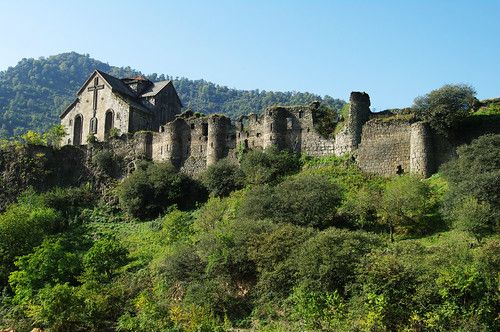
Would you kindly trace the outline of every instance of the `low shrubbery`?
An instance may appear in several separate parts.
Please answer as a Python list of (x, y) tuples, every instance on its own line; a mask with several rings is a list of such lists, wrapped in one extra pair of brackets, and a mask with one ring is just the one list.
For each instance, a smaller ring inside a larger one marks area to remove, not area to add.
[(34, 327), (57, 331), (73, 330), (110, 331), (225, 331), (238, 328), (271, 331), (498, 331), (498, 272), (500, 268), (500, 243), (497, 232), (497, 190), (489, 183), (496, 183), (498, 154), (497, 136), (486, 136), (459, 150), (458, 158), (443, 168), (443, 174), (424, 179), (406, 175), (386, 179), (363, 174), (349, 158), (302, 158), (283, 152), (257, 151), (244, 154), (241, 168), (225, 160), (213, 165), (202, 178), (211, 195), (205, 203), (206, 193), (199, 183), (165, 164), (138, 163), (136, 172), (101, 196), (89, 186), (51, 190), (40, 195), (31, 189), (0, 214), (0, 271), (2, 295), (0, 305), (0, 327), (28, 330)]

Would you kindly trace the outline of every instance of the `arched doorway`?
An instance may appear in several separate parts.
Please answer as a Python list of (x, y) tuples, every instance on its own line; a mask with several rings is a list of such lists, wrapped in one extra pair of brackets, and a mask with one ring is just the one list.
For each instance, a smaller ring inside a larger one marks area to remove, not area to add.
[(114, 118), (113, 117), (113, 112), (112, 110), (108, 110), (106, 113), (105, 118), (105, 129), (104, 127), (105, 132), (105, 136), (109, 135), (110, 131), (113, 127)]
[(82, 143), (82, 126), (83, 120), (81, 115), (77, 115), (74, 120), (74, 126), (73, 141), (73, 145), (81, 145)]

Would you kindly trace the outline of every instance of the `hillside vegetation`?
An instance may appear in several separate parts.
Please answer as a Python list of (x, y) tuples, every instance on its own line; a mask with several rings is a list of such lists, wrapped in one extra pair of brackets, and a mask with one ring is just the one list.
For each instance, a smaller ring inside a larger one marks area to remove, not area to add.
[[(486, 135), (458, 149), (458, 156), (428, 180), (407, 175), (383, 178), (362, 173), (349, 157), (308, 158), (273, 150), (243, 152), (240, 165), (222, 159), (195, 180), (180, 173), (167, 164), (142, 162), (129, 178), (118, 180), (113, 169), (121, 160), (105, 150), (96, 153), (88, 167), (92, 175), (86, 185), (62, 187), (39, 186), (27, 190), (0, 214), (0, 327), (28, 331), (35, 327), (50, 331), (280, 331), (498, 331), (500, 251), (499, 223), (500, 217), (500, 135)], [(24, 158), (43, 158), (40, 154), (23, 153)], [(11, 142), (21, 152), (30, 146)], [(28, 168), (37, 169), (36, 160)]]
[[(72, 52), (38, 59), (23, 59), (15, 66), (0, 72), (0, 137), (9, 137), (21, 134), (28, 130), (42, 131), (54, 124), (59, 122), (59, 115), (63, 110), (73, 99), (77, 91), (92, 72), (96, 69), (106, 72), (117, 77), (131, 77), (142, 74), (137, 70), (126, 67), (116, 67), (77, 53)], [(145, 76), (154, 81), (169, 79), (173, 80), (181, 100), (186, 107), (205, 113), (221, 113), (233, 117), (244, 114), (252, 113), (260, 113), (265, 107), (278, 104), (286, 105), (301, 104), (308, 104), (313, 101), (318, 100), (335, 109), (339, 109), (344, 105), (343, 101), (327, 96), (321, 96), (305, 92), (279, 92), (252, 90), (248, 91), (233, 89), (202, 80), (193, 80), (155, 73)]]

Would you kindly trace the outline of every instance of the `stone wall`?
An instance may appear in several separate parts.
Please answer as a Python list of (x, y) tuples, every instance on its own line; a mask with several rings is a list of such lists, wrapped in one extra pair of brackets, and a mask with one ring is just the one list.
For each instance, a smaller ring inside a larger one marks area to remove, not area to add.
[(385, 121), (381, 119), (374, 119), (369, 121), (364, 125), (361, 138), (361, 142), (356, 153), (356, 159), (359, 166), (363, 171), (383, 175), (392, 175), (404, 172), (410, 172), (410, 157), (411, 135), (411, 124), (405, 121)]
[(344, 121), (343, 127), (335, 137), (335, 147), (334, 149), (335, 155), (341, 155), (352, 152), (356, 150), (361, 141), (363, 126), (368, 120), (371, 113), (370, 110), (370, 99), (367, 93), (361, 92), (352, 92), (350, 96), (350, 105), (347, 117)]
[(456, 140), (437, 134), (426, 125), (410, 117), (401, 117), (388, 114), (372, 114), (369, 109), (370, 103), (367, 93), (353, 92), (351, 96), (349, 113), (343, 124), (342, 130), (333, 138), (322, 137), (315, 129), (315, 113), (318, 103), (305, 106), (278, 106), (267, 108), (260, 116), (253, 114), (241, 117), (233, 123), (229, 118), (221, 115), (198, 116), (190, 112), (185, 112), (160, 128), (159, 132), (141, 132), (116, 140), (114, 148), (130, 164), (129, 169), (134, 169), (134, 160), (141, 159), (169, 162), (184, 172), (193, 175), (201, 172), (211, 165), (224, 158), (237, 159), (237, 154), (240, 149), (263, 149), (273, 146), (293, 152), (313, 156), (342, 155), (346, 153), (352, 153), (361, 169), (369, 173), (389, 176), (394, 174), (411, 173), (427, 177), (436, 171), (439, 166), (453, 157), (457, 146), (487, 132), (500, 132), (500, 125), (488, 123), (480, 125), (474, 123), (471, 128), (460, 134), (461, 140)]

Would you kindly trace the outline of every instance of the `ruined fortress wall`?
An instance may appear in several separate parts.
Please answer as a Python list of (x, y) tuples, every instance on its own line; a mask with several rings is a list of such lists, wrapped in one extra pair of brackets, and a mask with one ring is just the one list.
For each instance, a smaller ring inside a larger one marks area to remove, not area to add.
[(392, 175), (396, 174), (400, 165), (403, 172), (408, 173), (410, 169), (411, 124), (407, 122), (394, 120), (395, 121), (383, 121), (376, 119), (369, 121), (364, 125), (360, 144), (357, 153), (357, 161), (359, 166), (363, 171), (383, 175)]
[(352, 92), (350, 96), (350, 105), (348, 115), (343, 128), (335, 137), (335, 145), (334, 149), (335, 155), (339, 156), (356, 150), (361, 141), (362, 136), (363, 126), (369, 118), (370, 114), (370, 100), (368, 94), (360, 92)]
[(424, 177), (428, 177), (434, 171), (432, 137), (429, 126), (422, 122), (418, 122), (411, 125), (410, 132), (410, 173), (419, 175)]

